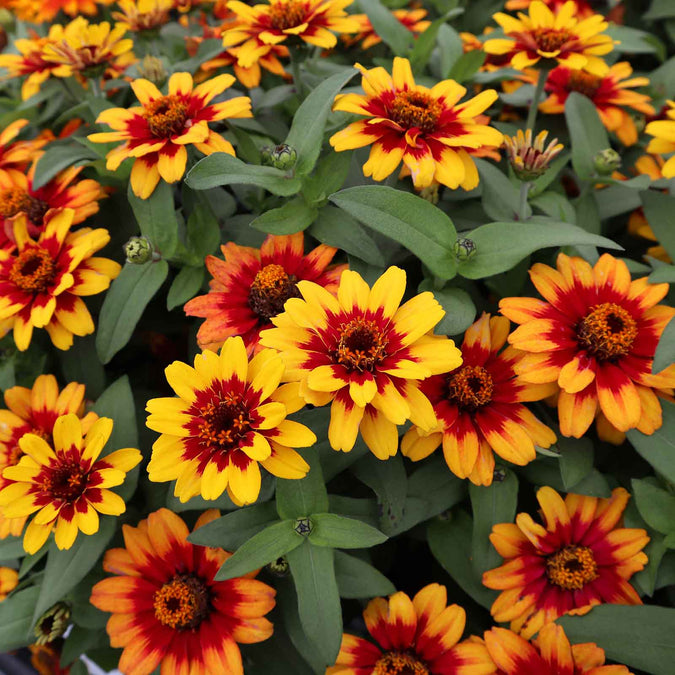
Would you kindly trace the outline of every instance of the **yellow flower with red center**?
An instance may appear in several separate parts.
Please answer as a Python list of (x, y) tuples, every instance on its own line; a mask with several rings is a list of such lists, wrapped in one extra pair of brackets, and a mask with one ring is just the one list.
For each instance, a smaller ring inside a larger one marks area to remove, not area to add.
[(0, 602), (2, 602), (7, 596), (10, 593), (18, 586), (18, 571), (12, 568), (0, 566)]
[[(352, 45), (361, 42), (361, 48), (365, 50), (382, 42), (382, 38), (376, 32), (366, 14), (351, 15), (351, 18), (358, 21), (360, 23), (358, 34), (344, 38), (344, 42), (348, 45)], [(419, 8), (410, 10), (404, 9), (398, 9), (391, 12), (396, 19), (406, 28), (415, 35), (423, 32), (428, 28), (431, 23), (429, 20), (424, 20), (428, 13), (426, 9)]]
[(554, 13), (541, 0), (536, 0), (529, 5), (529, 16), (518, 12), (518, 18), (499, 12), (492, 17), (504, 30), (505, 38), (487, 40), (482, 47), (489, 54), (510, 55), (510, 66), (520, 71), (538, 63), (543, 59), (545, 63), (555, 62), (573, 69), (584, 69), (598, 76), (604, 75), (608, 70), (608, 66), (601, 56), (609, 53), (613, 50), (614, 40), (602, 32), (609, 26), (602, 15), (594, 15), (581, 19), (576, 15), (577, 5), (573, 0), (567, 2)]
[(444, 315), (443, 309), (430, 292), (423, 292), (400, 306), (406, 287), (406, 273), (397, 267), (390, 267), (375, 283), (371, 289), (357, 272), (346, 270), (341, 275), (336, 297), (320, 285), (306, 280), (296, 285), (302, 297), (287, 299), (283, 313), (271, 318), (275, 328), (261, 332), (261, 345), (279, 350), (286, 364), (285, 379), (300, 383), (300, 394), (307, 403), (320, 406), (332, 402), (328, 438), (333, 449), (347, 451), (352, 449), (360, 432), (367, 446), (380, 460), (395, 455), (398, 449), (398, 426), (409, 420), (427, 432), (437, 424), (432, 405), (420, 390), (419, 381), (436, 374), (447, 372), (461, 365), (461, 356), (453, 341), (433, 334), (433, 329)]
[(338, 43), (335, 34), (352, 33), (359, 31), (359, 22), (345, 12), (345, 7), (352, 4), (353, 0), (269, 0), (269, 4), (259, 4), (251, 6), (237, 0), (231, 0), (226, 5), (237, 17), (237, 24), (223, 33), (223, 45), (228, 48), (240, 45), (239, 59), (241, 63), (254, 62), (265, 45), (276, 45), (294, 37), (306, 43), (325, 49), (331, 49)]
[(187, 146), (192, 145), (202, 153), (224, 152), (235, 155), (232, 145), (219, 134), (209, 128), (209, 123), (230, 118), (252, 118), (250, 97), (239, 96), (220, 103), (210, 104), (211, 100), (231, 86), (236, 79), (231, 75), (223, 74), (194, 87), (191, 74), (182, 72), (172, 74), (168, 84), (168, 95), (163, 95), (153, 83), (144, 79), (135, 79), (131, 85), (142, 107), (105, 109), (99, 116), (96, 122), (108, 124), (114, 131), (91, 134), (88, 139), (97, 143), (124, 141), (122, 145), (110, 151), (107, 156), (107, 170), (115, 171), (125, 159), (131, 157), (135, 159), (130, 178), (133, 192), (143, 200), (150, 196), (161, 178), (170, 184), (180, 180), (185, 172), (187, 160)]
[(113, 11), (111, 16), (128, 30), (134, 32), (154, 31), (168, 22), (174, 5), (173, 0), (117, 0), (117, 5), (120, 11)]
[(55, 542), (59, 549), (71, 549), (79, 531), (90, 536), (99, 530), (99, 514), (116, 516), (124, 512), (126, 507), (124, 500), (109, 489), (122, 484), (128, 474), (142, 459), (140, 452), (133, 448), (120, 449), (99, 457), (112, 432), (113, 422), (110, 418), (97, 418), (83, 437), (82, 422), (76, 414), (68, 413), (57, 418), (52, 431), (53, 447), (40, 436), (28, 432), (19, 441), (20, 448), (24, 454), (16, 465), (3, 469), (3, 477), (11, 483), (0, 491), (0, 504), (7, 518), (17, 518), (34, 514), (24, 533), (23, 545), (27, 553), (33, 554), (45, 543), (51, 532), (55, 531)]
[(423, 587), (412, 599), (404, 592), (398, 592), (386, 598), (380, 597), (371, 600), (363, 612), (366, 627), (374, 642), (348, 634), (343, 635), (340, 652), (334, 665), (326, 670), (326, 675), (407, 675), (485, 675), (495, 671), (484, 643), (474, 640), (460, 641), (465, 628), (466, 614), (463, 608), (455, 604), (447, 606), (447, 591), (444, 586), (434, 583)]
[(499, 554), (505, 559), (501, 566), (483, 574), (483, 585), (501, 592), (490, 610), (496, 622), (510, 622), (511, 629), (528, 638), (535, 634), (546, 624), (565, 614), (584, 614), (597, 604), (642, 604), (638, 594), (628, 581), (633, 574), (643, 569), (647, 562), (647, 555), (641, 551), (650, 540), (644, 529), (617, 527), (630, 496), (624, 488), (616, 488), (609, 499), (570, 494), (564, 499), (550, 487), (543, 487), (536, 493), (545, 525), (537, 524), (528, 513), (518, 513), (515, 524), (504, 523), (493, 526), (490, 540)]
[[(645, 132), (654, 137), (649, 142), (647, 149), (647, 153), (658, 154), (670, 154), (675, 152), (675, 101), (668, 100), (667, 103), (669, 108), (666, 112), (667, 119), (658, 120), (650, 122), (645, 128)], [(675, 176), (675, 154), (666, 161), (661, 170), (664, 178), (671, 178)]]
[[(576, 6), (576, 15), (580, 18), (587, 18), (595, 14), (595, 10), (587, 0), (573, 0)], [(512, 11), (526, 9), (532, 4), (533, 0), (508, 0), (505, 4), (505, 9)], [(543, 0), (546, 5), (556, 14), (565, 4), (569, 0)]]
[(635, 144), (639, 136), (632, 115), (624, 108), (630, 108), (646, 115), (653, 115), (655, 111), (649, 102), (651, 97), (629, 90), (633, 87), (647, 86), (649, 82), (648, 78), (640, 77), (631, 78), (632, 68), (628, 62), (621, 62), (611, 66), (607, 74), (599, 76), (584, 70), (574, 70), (561, 65), (549, 72), (544, 89), (549, 93), (549, 97), (540, 104), (539, 108), (542, 112), (552, 114), (563, 113), (566, 100), (571, 92), (578, 92), (588, 97), (593, 102), (604, 125), (610, 131), (616, 133), (622, 143), (627, 146)]
[(304, 407), (296, 384), (279, 385), (285, 369), (281, 358), (271, 350), (262, 350), (249, 361), (243, 340), (238, 336), (226, 340), (219, 354), (207, 350), (195, 357), (194, 368), (176, 360), (165, 369), (166, 379), (178, 397), (153, 399), (147, 402), (147, 427), (162, 434), (154, 444), (148, 471), (150, 480), (156, 482), (176, 480), (175, 494), (183, 503), (199, 493), (206, 500), (217, 499), (225, 490), (237, 505), (252, 503), (258, 498), (261, 485), (260, 465), (275, 476), (287, 479), (298, 479), (305, 476), (310, 467), (293, 448), (310, 446), (317, 441), (313, 432), (302, 424), (286, 419), (287, 415)]
[(675, 364), (656, 374), (651, 373), (654, 354), (661, 334), (675, 309), (657, 304), (668, 292), (668, 284), (650, 284), (645, 277), (632, 282), (626, 263), (605, 253), (593, 267), (581, 258), (569, 257), (561, 253), (557, 259), (557, 270), (538, 262), (530, 271), (530, 279), (545, 300), (530, 298), (505, 298), (500, 301), (500, 312), (520, 326), (507, 338), (516, 349), (527, 352), (514, 368), (523, 380), (532, 383), (557, 382), (561, 390), (558, 402), (560, 429), (564, 436), (582, 437), (599, 412), (617, 430), (623, 432), (635, 428), (649, 435), (662, 425), (662, 410), (655, 391), (670, 393), (675, 385)]
[[(56, 379), (53, 375), (40, 375), (36, 379), (31, 389), (19, 386), (12, 387), (4, 391), (4, 401), (8, 409), (0, 409), (0, 490), (11, 483), (2, 477), (3, 470), (18, 463), (23, 454), (19, 442), (24, 435), (30, 433), (41, 437), (51, 445), (54, 423), (60, 416), (73, 413), (81, 418), (82, 429), (85, 434), (98, 417), (93, 411), (85, 414), (84, 398), (85, 386), (71, 381), (60, 393)], [(0, 507), (0, 539), (21, 534), (26, 520), (26, 516), (13, 519), (5, 518)]]
[(0, 186), (9, 178), (8, 171), (23, 171), (35, 158), (41, 147), (45, 145), (48, 140), (39, 138), (19, 141), (15, 140), (19, 134), (30, 122), (26, 119), (18, 119), (5, 127), (0, 133)]
[(285, 302), (291, 297), (299, 297), (297, 283), (303, 280), (312, 281), (334, 292), (346, 265), (329, 265), (338, 249), (321, 244), (305, 256), (304, 251), (304, 234), (300, 232), (292, 235), (279, 236), (269, 235), (259, 249), (241, 246), (231, 242), (221, 247), (225, 261), (213, 256), (206, 256), (206, 266), (212, 277), (209, 293), (190, 300), (185, 306), (187, 316), (198, 316), (206, 319), (197, 333), (197, 340), (202, 349), (218, 350), (228, 337), (240, 335), (250, 353), (260, 351), (259, 338), (261, 330), (272, 327), (271, 319), (283, 311)]
[[(164, 508), (150, 514), (135, 527), (123, 525), (124, 547), (106, 551), (103, 562), (104, 570), (115, 575), (99, 582), (92, 588), (91, 603), (100, 610), (112, 613), (106, 625), (112, 647), (124, 649), (118, 667), (127, 675), (150, 675), (160, 664), (163, 675), (196, 674), (245, 675), (238, 643), (250, 644), (264, 641), (273, 634), (273, 624), (264, 616), (275, 607), (275, 589), (254, 578), (256, 573), (224, 581), (214, 580), (217, 570), (232, 554), (221, 549), (193, 545), (186, 540), (190, 531), (179, 516)], [(200, 515), (194, 530), (217, 517), (218, 511), (210, 510)]]
[(363, 75), (362, 86), (366, 95), (346, 94), (337, 96), (333, 109), (358, 114), (369, 118), (351, 124), (331, 137), (330, 142), (337, 152), (371, 145), (369, 159), (363, 167), (363, 173), (377, 181), (385, 180), (402, 162), (410, 172), (416, 188), (425, 188), (436, 182), (454, 189), (460, 186), (467, 190), (475, 188), (479, 181), (478, 172), (468, 152), (487, 146), (500, 146), (503, 136), (498, 130), (478, 122), (476, 118), (498, 98), (495, 90), (487, 90), (463, 103), (458, 103), (466, 93), (466, 88), (451, 80), (441, 81), (431, 89), (415, 84), (410, 64), (407, 59), (395, 57), (391, 76), (382, 66), (368, 70), (357, 64)]
[(485, 632), (485, 645), (498, 670), (498, 675), (521, 675), (528, 673), (541, 675), (633, 675), (625, 665), (605, 665), (605, 651), (593, 643), (571, 644), (562, 627), (552, 623), (546, 625), (540, 630), (536, 640), (529, 642), (512, 631), (497, 627)]
[(463, 360), (461, 366), (441, 375), (436, 375), (421, 382), (420, 389), (432, 403), (439, 425), (429, 433), (414, 426), (405, 434), (401, 444), (402, 453), (414, 461), (424, 459), (442, 443), (444, 456), (450, 470), (460, 478), (468, 478), (476, 485), (488, 485), (492, 483), (495, 463), (493, 453), (497, 453), (502, 459), (523, 466), (536, 458), (535, 445), (546, 448), (556, 441), (555, 434), (524, 406), (523, 402), (540, 400), (556, 390), (555, 384), (527, 384), (516, 376), (514, 368), (519, 356), (511, 346), (500, 353), (509, 332), (509, 321), (503, 317), (491, 317), (485, 313), (466, 332), (461, 350)]
[(44, 228), (36, 241), (29, 236), (26, 217), (20, 214), (13, 226), (18, 249), (11, 253), (0, 249), (0, 320), (13, 320), (14, 341), (19, 350), (24, 351), (29, 346), (34, 328), (45, 328), (55, 346), (63, 350), (69, 349), (73, 342), (73, 335), (83, 336), (94, 332), (94, 326), (90, 313), (80, 296), (97, 294), (107, 289), (120, 270), (120, 264), (106, 258), (92, 257), (93, 253), (104, 247), (111, 238), (106, 229), (81, 228), (76, 232), (69, 232), (74, 216), (73, 209), (52, 209), (46, 215)]

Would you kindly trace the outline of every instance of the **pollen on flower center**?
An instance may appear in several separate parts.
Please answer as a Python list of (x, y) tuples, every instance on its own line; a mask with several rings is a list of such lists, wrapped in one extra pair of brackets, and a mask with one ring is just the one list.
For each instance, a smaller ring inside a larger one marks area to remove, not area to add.
[(72, 461), (61, 461), (57, 466), (48, 469), (42, 481), (41, 487), (53, 497), (59, 499), (70, 502), (76, 501), (85, 491), (87, 487), (89, 476), (88, 471), (84, 470), (80, 463)]
[(546, 573), (550, 582), (566, 590), (581, 590), (585, 584), (598, 578), (597, 564), (590, 548), (583, 546), (568, 546), (547, 557), (546, 564)]
[(271, 5), (269, 11), (270, 22), (273, 28), (281, 31), (303, 24), (307, 14), (307, 10), (304, 2), (294, 0), (290, 0), (286, 2), (276, 2)]
[(579, 70), (572, 70), (570, 74), (566, 87), (570, 91), (576, 91), (590, 98), (593, 98), (599, 89), (603, 81), (603, 79), (595, 75)]
[(558, 50), (567, 42), (574, 38), (573, 34), (566, 30), (547, 27), (541, 27), (533, 30), (532, 34), (538, 49), (543, 52), (553, 52)]
[(335, 357), (338, 362), (351, 370), (366, 371), (372, 371), (377, 364), (385, 357), (388, 341), (375, 321), (356, 318), (341, 326), (339, 330), (340, 336)]
[(461, 408), (467, 410), (475, 410), (489, 403), (492, 399), (494, 384), (491, 376), (482, 366), (471, 366), (467, 365), (460, 368), (447, 377), (447, 398)]
[(591, 307), (592, 311), (579, 322), (576, 330), (578, 343), (589, 352), (589, 354), (600, 360), (608, 360), (621, 357), (628, 354), (638, 334), (638, 327), (636, 321), (626, 309), (614, 303), (604, 303)]
[(250, 288), (248, 302), (252, 310), (265, 321), (266, 321), (282, 312), (286, 301), (292, 297), (300, 297), (295, 276), (289, 276), (281, 265), (275, 264), (268, 264), (257, 273)]
[(397, 93), (388, 107), (390, 118), (403, 127), (410, 128), (416, 127), (424, 132), (429, 133), (435, 130), (437, 122), (443, 110), (443, 105), (429, 94), (423, 91), (405, 90)]
[(198, 436), (203, 443), (212, 446), (219, 446), (221, 450), (229, 450), (237, 446), (239, 442), (250, 430), (250, 416), (240, 394), (230, 392), (219, 398), (215, 398), (198, 410), (202, 420), (198, 428)]
[(144, 106), (144, 114), (146, 118), (149, 129), (154, 136), (160, 138), (168, 138), (174, 135), (181, 134), (184, 130), (188, 115), (188, 104), (184, 99), (177, 95), (168, 95), (152, 101)]
[(375, 665), (372, 675), (429, 675), (429, 668), (421, 661), (413, 655), (402, 652), (385, 652), (378, 660)]
[(56, 267), (54, 261), (49, 252), (39, 246), (33, 246), (23, 250), (14, 262), (9, 275), (10, 281), (23, 291), (36, 293), (45, 292), (56, 276)]
[(197, 628), (200, 623), (209, 615), (209, 592), (203, 581), (195, 576), (190, 574), (176, 576), (154, 593), (153, 602), (155, 616), (160, 623), (171, 628), (180, 630)]

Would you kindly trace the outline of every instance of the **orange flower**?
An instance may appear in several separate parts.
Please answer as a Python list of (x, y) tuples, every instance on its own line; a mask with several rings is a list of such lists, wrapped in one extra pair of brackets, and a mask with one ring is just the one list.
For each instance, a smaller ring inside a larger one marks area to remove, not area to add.
[(35, 23), (50, 23), (61, 11), (69, 16), (74, 17), (84, 14), (89, 15), (95, 15), (98, 11), (98, 4), (109, 4), (109, 2), (103, 2), (95, 0), (42, 0), (38, 2), (34, 0), (10, 0), (10, 9), (20, 20)]
[[(587, 0), (573, 0), (576, 6), (576, 13), (579, 18), (587, 18), (595, 14), (595, 10)], [(533, 0), (508, 0), (505, 4), (505, 9), (512, 11), (526, 9), (532, 4)], [(563, 7), (567, 0), (543, 0), (546, 5), (556, 14)]]
[[(347, 45), (351, 45), (361, 42), (361, 47), (364, 51), (382, 42), (382, 38), (376, 32), (366, 14), (355, 14), (350, 17), (360, 23), (359, 31), (356, 35), (342, 38)], [(426, 9), (417, 8), (412, 10), (400, 9), (392, 11), (393, 16), (405, 27), (414, 34), (418, 34), (424, 32), (432, 22), (423, 19), (428, 13)]]
[(117, 5), (121, 11), (112, 12), (112, 17), (129, 31), (140, 33), (157, 29), (168, 22), (170, 18), (170, 12), (173, 8), (173, 0), (117, 0)]

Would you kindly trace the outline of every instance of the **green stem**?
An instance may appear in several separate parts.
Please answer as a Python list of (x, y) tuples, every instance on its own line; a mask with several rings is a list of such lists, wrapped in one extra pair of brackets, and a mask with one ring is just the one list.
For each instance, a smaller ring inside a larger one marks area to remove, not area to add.
[(102, 97), (102, 91), (98, 79), (94, 77), (88, 80), (90, 84), (92, 93), (96, 97)]
[(520, 191), (519, 207), (518, 218), (521, 222), (525, 221), (530, 217), (527, 213), (528, 201), (528, 195), (531, 183), (526, 181), (521, 182)]
[(299, 58), (299, 50), (291, 48), (289, 50), (291, 69), (293, 77), (293, 83), (297, 94), (299, 98), (303, 99), (303, 90), (302, 81), (300, 75), (300, 67), (301, 63)]
[(541, 69), (540, 68), (534, 95), (528, 114), (526, 125), (526, 129), (531, 129), (534, 133), (534, 128), (538, 110), (538, 107), (541, 100), (547, 78), (548, 71)]

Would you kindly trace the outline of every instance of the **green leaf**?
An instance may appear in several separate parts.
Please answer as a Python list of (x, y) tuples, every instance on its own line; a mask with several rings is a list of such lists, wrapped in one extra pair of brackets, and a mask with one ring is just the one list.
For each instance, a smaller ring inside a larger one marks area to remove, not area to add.
[[(422, 69), (428, 62), (436, 43), (439, 32), (443, 27), (447, 27), (447, 23), (451, 18), (464, 12), (462, 8), (454, 8), (447, 12), (442, 16), (432, 22), (425, 30), (425, 31), (417, 36), (414, 42), (414, 47), (410, 53), (409, 60), (414, 71)], [(461, 55), (461, 38), (460, 41), (460, 50), (458, 57)]]
[(201, 193), (192, 193), (199, 196), (197, 202), (193, 207), (187, 221), (187, 248), (189, 252), (195, 254), (199, 259), (200, 264), (206, 255), (214, 253), (220, 244), (221, 238), (220, 227), (217, 219), (205, 199), (199, 199)]
[(452, 249), (457, 236), (453, 223), (444, 212), (418, 196), (385, 186), (357, 186), (340, 191), (329, 197), (331, 201), (367, 226), (402, 244), (424, 262), (434, 275), (442, 279), (449, 279), (454, 276), (457, 263)]
[(605, 128), (599, 117), (594, 103), (587, 97), (577, 92), (571, 92), (565, 104), (565, 116), (571, 139), (572, 149), (572, 166), (581, 179), (587, 179), (596, 174), (593, 158), (597, 152), (611, 147)]
[(40, 594), (40, 587), (32, 586), (14, 593), (0, 603), (0, 652), (5, 653), (33, 642), (35, 638), (29, 633), (33, 622), (34, 608)]
[(652, 0), (652, 1), (647, 12), (642, 15), (642, 19), (651, 21), (661, 19), (675, 17), (675, 6), (671, 0)]
[(605, 33), (619, 42), (614, 48), (617, 52), (628, 53), (652, 53), (661, 56), (662, 49), (659, 49), (659, 41), (654, 42), (655, 36), (650, 33), (632, 27), (614, 24), (610, 24)]
[(352, 555), (336, 550), (334, 554), (335, 574), (339, 591), (340, 597), (351, 599), (371, 598), (378, 596), (386, 596), (394, 593), (397, 589), (381, 572), (366, 562)]
[(468, 82), (478, 71), (485, 61), (486, 57), (486, 53), (481, 50), (472, 50), (461, 55), (453, 65), (448, 75), (448, 79), (453, 79), (460, 83)]
[(311, 225), (317, 216), (318, 210), (305, 202), (302, 198), (298, 197), (287, 202), (281, 207), (269, 210), (256, 218), (250, 223), (251, 227), (270, 234), (279, 235), (287, 235), (302, 231)]
[(202, 158), (188, 173), (185, 180), (188, 186), (195, 190), (205, 190), (219, 186), (235, 184), (252, 185), (263, 188), (276, 195), (285, 196), (293, 195), (300, 191), (302, 184), (300, 179), (289, 176), (284, 172), (274, 168), (247, 164), (227, 153), (217, 152)]
[(380, 3), (379, 0), (358, 0), (358, 4), (367, 15), (376, 33), (391, 49), (396, 56), (403, 56), (411, 49), (413, 42), (413, 33), (408, 29), (395, 17), (392, 12)]
[(675, 483), (675, 404), (662, 399), (660, 400), (663, 412), (663, 425), (651, 435), (646, 435), (634, 429), (627, 431), (627, 438), (639, 454), (658, 472), (662, 474), (670, 483)]
[(79, 144), (70, 142), (64, 144), (57, 141), (49, 144), (45, 152), (39, 159), (36, 165), (32, 184), (32, 188), (35, 190), (43, 186), (53, 178), (61, 171), (73, 165), (78, 166), (91, 163), (99, 157), (87, 148)]
[(0, 540), (0, 561), (5, 561), (23, 557), (26, 554), (23, 548), (22, 537), (7, 536), (7, 538)]
[(640, 192), (640, 197), (643, 207), (645, 216), (656, 237), (659, 242), (666, 250), (671, 258), (675, 260), (675, 197), (655, 191), (647, 190)]
[(439, 55), (441, 79), (446, 79), (448, 78), (452, 68), (457, 61), (463, 54), (463, 43), (461, 38), (456, 30), (447, 24), (443, 24), (439, 29), (437, 39)]
[(476, 315), (476, 308), (470, 296), (465, 290), (458, 288), (447, 288), (436, 290), (430, 281), (424, 281), (419, 287), (418, 291), (432, 291), (436, 299), (441, 305), (446, 313), (442, 320), (436, 327), (434, 332), (438, 335), (457, 335), (464, 332), (472, 323)]
[(107, 293), (101, 309), (96, 337), (97, 352), (102, 363), (106, 364), (127, 344), (145, 308), (162, 285), (168, 274), (169, 267), (165, 259), (140, 265), (126, 264), (119, 275), (112, 283)]
[(102, 454), (104, 456), (117, 449), (129, 447), (138, 448), (139, 444), (138, 438), (136, 414), (133, 394), (127, 375), (123, 375), (109, 386), (97, 400), (93, 407), (93, 411), (99, 415), (111, 418), (114, 423), (112, 433)]
[(331, 513), (318, 513), (311, 516), (313, 528), (309, 536), (309, 540), (312, 545), (335, 548), (355, 549), (372, 547), (387, 540), (388, 536), (371, 526), (357, 519)]
[(167, 308), (169, 311), (184, 304), (198, 294), (204, 281), (205, 271), (205, 267), (191, 267), (187, 266), (182, 268), (171, 283), (167, 296)]
[(284, 519), (304, 517), (317, 513), (322, 513), (328, 511), (329, 503), (320, 462), (316, 448), (310, 448), (302, 451), (302, 456), (310, 466), (308, 474), (302, 479), (297, 480), (277, 479), (276, 504), (279, 516)]
[(149, 199), (141, 199), (134, 194), (130, 182), (127, 193), (127, 197), (142, 234), (150, 240), (156, 251), (160, 253), (163, 258), (171, 258), (175, 253), (178, 243), (178, 225), (174, 205), (173, 187), (161, 179)]
[(668, 322), (661, 336), (656, 350), (652, 367), (652, 372), (657, 373), (666, 368), (675, 362), (675, 317)]
[(106, 378), (105, 370), (98, 357), (96, 350), (95, 334), (78, 338), (77, 348), (64, 351), (59, 350), (58, 355), (66, 381), (85, 384), (87, 398), (95, 398), (102, 392), (105, 386)]
[[(474, 160), (480, 177), (480, 185), (482, 192), (481, 200), (483, 208), (489, 217), (497, 221), (510, 221), (518, 219), (520, 207), (520, 189), (508, 179), (509, 178), (493, 164), (484, 160)], [(528, 205), (526, 216), (531, 215), (531, 210)]]
[(316, 87), (306, 98), (294, 114), (291, 128), (285, 142), (297, 151), (298, 157), (294, 170), (297, 175), (304, 176), (312, 170), (320, 154), (325, 126), (336, 96), (348, 81), (357, 73), (356, 69), (348, 69), (331, 76)]
[(561, 475), (565, 489), (569, 490), (589, 475), (593, 469), (594, 455), (593, 443), (587, 438), (574, 439), (560, 436), (557, 443), (560, 453), (560, 469)]
[(533, 252), (545, 248), (569, 245), (589, 245), (618, 250), (623, 248), (608, 238), (586, 232), (581, 228), (568, 223), (558, 222), (528, 222), (494, 222), (483, 225), (467, 233), (476, 245), (476, 255), (470, 260), (459, 263), (458, 272), (461, 276), (472, 279), (478, 279), (500, 273), (510, 269)]
[(229, 558), (222, 564), (215, 577), (218, 582), (242, 576), (272, 562), (304, 543), (304, 537), (295, 532), (293, 520), (283, 520), (269, 525), (249, 539)]
[(659, 267), (652, 272), (649, 277), (649, 282), (654, 284), (659, 283), (675, 283), (675, 265), (664, 265)]
[(322, 159), (312, 173), (304, 178), (302, 193), (309, 205), (324, 206), (329, 196), (341, 188), (348, 175), (354, 153), (347, 151), (341, 152), (332, 152)]
[(333, 666), (338, 655), (342, 638), (342, 615), (339, 594), (334, 567), (333, 549), (313, 546), (307, 541), (302, 545), (289, 552), (287, 558), (297, 593), (299, 617), (305, 634), (316, 648), (323, 659), (325, 666)]
[(633, 479), (631, 483), (636, 506), (644, 521), (653, 529), (664, 534), (675, 533), (675, 495), (660, 488), (645, 480)]

